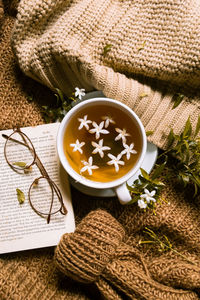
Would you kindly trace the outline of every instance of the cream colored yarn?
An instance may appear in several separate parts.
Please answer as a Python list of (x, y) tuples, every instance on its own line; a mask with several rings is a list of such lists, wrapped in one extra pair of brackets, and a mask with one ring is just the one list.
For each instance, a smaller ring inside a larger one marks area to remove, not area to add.
[[(191, 122), (195, 123), (200, 113), (199, 94), (195, 89), (199, 87), (200, 73), (199, 65), (200, 51), (200, 2), (195, 0), (170, 0), (166, 1), (160, 0), (111, 0), (62, 0), (58, 1), (52, 0), (20, 0), (17, 19), (13, 33), (12, 40), (13, 48), (20, 66), (24, 73), (53, 89), (58, 88), (68, 95), (76, 86), (90, 91), (95, 89), (103, 91), (106, 96), (120, 100), (130, 106), (138, 114), (147, 129), (155, 132), (149, 139), (160, 147), (165, 147), (167, 134), (172, 126), (177, 133), (181, 131), (187, 118), (191, 114)], [(172, 97), (177, 90), (186, 95), (183, 101), (176, 109), (172, 109), (173, 105)], [(104, 54), (104, 50), (107, 45), (111, 45), (108, 52)]]

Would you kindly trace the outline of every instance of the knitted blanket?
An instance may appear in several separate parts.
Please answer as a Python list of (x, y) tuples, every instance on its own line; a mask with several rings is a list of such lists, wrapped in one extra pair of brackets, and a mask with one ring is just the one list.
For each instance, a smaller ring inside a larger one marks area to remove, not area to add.
[[(7, 129), (17, 125), (22, 126), (41, 124), (43, 120), (40, 108), (44, 101), (55, 101), (50, 88), (60, 87), (66, 94), (78, 86), (87, 90), (102, 89), (106, 95), (120, 99), (135, 109), (142, 119), (147, 131), (154, 128), (155, 132), (151, 140), (164, 148), (169, 123), (178, 132), (182, 127), (188, 115), (192, 113), (191, 121), (194, 125), (199, 113), (199, 94), (196, 88), (198, 80), (198, 22), (192, 18), (192, 9), (196, 18), (199, 12), (197, 1), (104, 1), (38, 1), (21, 1), (17, 21), (15, 17), (15, 8), (12, 1), (5, 2), (3, 17), (0, 21), (1, 28), (0, 67), (0, 129)], [(166, 184), (161, 196), (166, 199), (166, 203), (158, 205), (155, 216), (150, 210), (146, 211), (140, 210), (137, 205), (121, 206), (116, 198), (95, 198), (84, 195), (72, 188), (72, 198), (77, 228), (74, 234), (65, 234), (56, 248), (41, 249), (3, 255), (0, 258), (0, 299), (106, 299), (200, 299), (200, 222), (199, 215), (200, 203), (193, 200), (190, 190), (182, 191), (171, 181)], [(155, 246), (139, 244), (147, 238), (144, 232), (146, 226), (155, 232), (158, 236), (165, 235), (169, 238), (174, 250), (161, 252)], [(153, 55), (159, 37), (150, 32), (155, 27), (155, 19), (163, 24), (158, 31), (158, 35), (165, 32), (168, 41), (168, 50), (164, 49), (164, 37), (158, 48), (170, 57), (163, 68), (158, 68), (159, 55)], [(187, 84), (195, 91), (195, 98), (192, 92), (186, 96), (176, 109), (171, 109), (173, 105), (172, 97), (175, 90), (174, 84), (178, 85), (182, 92)], [(180, 33), (175, 36), (189, 46), (192, 42), (197, 43), (189, 48), (195, 60), (188, 59), (186, 50), (173, 55), (170, 49), (180, 44), (172, 40), (178, 28)], [(60, 24), (63, 29), (62, 47), (54, 48), (51, 43)], [(147, 36), (141, 36), (138, 23), (151, 36), (152, 48), (144, 50), (148, 43)], [(126, 42), (137, 41), (141, 49), (138, 53), (128, 50)], [(122, 44), (115, 30), (117, 25), (125, 28)], [(95, 38), (89, 39), (87, 35), (97, 34), (100, 42), (100, 33), (104, 34), (105, 41), (98, 44)], [(107, 44), (113, 45), (101, 58), (99, 54)], [(134, 24), (138, 25), (134, 37), (128, 35)], [(17, 61), (12, 52), (10, 42), (11, 35)], [(18, 64), (25, 73), (38, 81), (26, 76), (20, 71)], [(174, 62), (180, 60), (177, 68), (172, 67)], [(149, 15), (141, 14), (144, 9), (149, 10)], [(167, 12), (165, 18), (158, 17), (162, 13)], [(70, 45), (70, 51), (60, 49)], [(30, 94), (35, 101), (27, 101)], [(149, 97), (138, 97), (145, 92)], [(70, 55), (73, 48), (77, 56)], [(106, 21), (110, 18), (109, 31)], [(90, 64), (81, 60), (88, 58)], [(49, 45), (44, 41), (49, 36)], [(117, 14), (121, 14), (121, 18), (115, 19)], [(99, 27), (95, 34), (96, 23)], [(69, 39), (68, 43), (64, 41), (65, 37)], [(139, 73), (146, 77), (139, 78)], [(144, 57), (143, 50), (148, 51)], [(151, 62), (148, 66), (147, 56)], [(174, 35), (170, 35), (167, 27)], [(110, 33), (105, 35), (104, 29)], [(48, 18), (43, 16), (48, 12)], [(80, 42), (85, 37), (85, 43)]]

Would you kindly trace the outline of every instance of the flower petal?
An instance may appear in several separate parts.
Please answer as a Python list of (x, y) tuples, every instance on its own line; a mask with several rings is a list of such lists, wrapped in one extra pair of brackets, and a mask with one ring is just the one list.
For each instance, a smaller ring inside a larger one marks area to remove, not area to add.
[(93, 157), (91, 155), (88, 160), (89, 165), (92, 166), (93, 161)]
[(150, 194), (151, 198), (152, 197), (156, 194), (156, 191), (154, 189)]
[(83, 166), (85, 167), (81, 168), (80, 173), (81, 171), (81, 173), (86, 171), (88, 168), (88, 166)]
[(109, 131), (105, 129), (103, 129), (99, 131), (101, 132), (99, 133), (105, 134), (109, 134)]

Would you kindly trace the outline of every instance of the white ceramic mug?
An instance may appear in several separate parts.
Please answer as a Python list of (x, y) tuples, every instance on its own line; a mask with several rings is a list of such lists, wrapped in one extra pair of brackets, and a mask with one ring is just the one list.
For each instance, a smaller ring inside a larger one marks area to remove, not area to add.
[[(70, 110), (63, 119), (61, 123), (58, 131), (57, 140), (57, 149), (59, 158), (64, 168), (71, 177), (80, 184), (85, 186), (89, 188), (98, 189), (114, 189), (115, 192), (121, 204), (126, 204), (131, 200), (131, 196), (126, 186), (126, 181), (134, 175), (140, 168), (146, 153), (147, 146), (147, 142), (145, 130), (142, 123), (137, 115), (129, 107), (122, 103), (116, 100), (107, 98), (93, 98), (79, 103)], [(142, 145), (140, 153), (137, 162), (133, 166), (131, 170), (122, 177), (112, 181), (106, 182), (98, 182), (90, 180), (79, 174), (71, 167), (65, 155), (63, 146), (64, 136), (66, 128), (74, 114), (84, 107), (92, 106), (96, 106), (98, 104), (108, 106), (108, 111), (110, 106), (116, 107), (132, 118), (137, 125), (139, 131), (142, 139)]]

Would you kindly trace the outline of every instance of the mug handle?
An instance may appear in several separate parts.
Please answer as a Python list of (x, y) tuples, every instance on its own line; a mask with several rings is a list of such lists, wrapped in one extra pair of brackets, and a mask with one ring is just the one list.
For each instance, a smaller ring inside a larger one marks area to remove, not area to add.
[(131, 200), (132, 200), (129, 190), (127, 188), (126, 183), (124, 183), (114, 188), (115, 191), (117, 195), (119, 202), (124, 205), (125, 204), (126, 204)]

